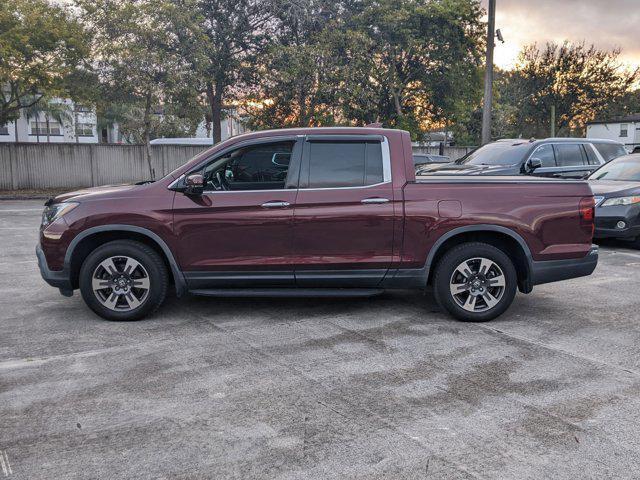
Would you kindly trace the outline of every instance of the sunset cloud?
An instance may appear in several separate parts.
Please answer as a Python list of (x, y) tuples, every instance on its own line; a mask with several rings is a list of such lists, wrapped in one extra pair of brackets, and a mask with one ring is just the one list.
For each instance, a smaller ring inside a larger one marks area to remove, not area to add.
[[(506, 41), (505, 45), (498, 42), (495, 53), (495, 63), (502, 68), (511, 68), (516, 61), (518, 53), (524, 45), (535, 43), (542, 45), (550, 41), (560, 42), (564, 41), (593, 43), (600, 49), (622, 48), (622, 60), (634, 67), (640, 66), (640, 35), (638, 31), (640, 24), (640, 0), (497, 0), (496, 27), (501, 29)], [(482, 0), (483, 7), (487, 8), (488, 0)]]

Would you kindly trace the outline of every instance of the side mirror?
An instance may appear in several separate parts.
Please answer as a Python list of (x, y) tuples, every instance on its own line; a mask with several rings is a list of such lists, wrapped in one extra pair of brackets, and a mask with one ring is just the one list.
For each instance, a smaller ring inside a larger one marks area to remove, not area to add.
[(542, 161), (538, 158), (530, 158), (527, 162), (527, 167), (528, 171), (532, 172), (537, 169), (542, 167)]
[(187, 195), (199, 196), (203, 194), (204, 190), (204, 178), (202, 174), (197, 173), (193, 173), (185, 177), (184, 182), (185, 187), (184, 192)]

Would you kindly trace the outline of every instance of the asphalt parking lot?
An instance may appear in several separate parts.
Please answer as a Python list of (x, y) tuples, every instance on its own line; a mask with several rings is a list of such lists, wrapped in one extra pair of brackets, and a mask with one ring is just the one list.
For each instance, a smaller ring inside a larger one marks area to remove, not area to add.
[(42, 201), (1, 201), (0, 214), (0, 478), (30, 479), (363, 478), (482, 478), (529, 479), (552, 478), (638, 478), (640, 466), (640, 252), (612, 244), (602, 248), (599, 268), (592, 277), (538, 287), (531, 296), (518, 295), (512, 308), (502, 318), (487, 324), (459, 324), (437, 310), (430, 298), (401, 292), (370, 299), (170, 299), (153, 318), (135, 323), (112, 323), (101, 320), (86, 308), (78, 294), (66, 299), (40, 279), (34, 253)]

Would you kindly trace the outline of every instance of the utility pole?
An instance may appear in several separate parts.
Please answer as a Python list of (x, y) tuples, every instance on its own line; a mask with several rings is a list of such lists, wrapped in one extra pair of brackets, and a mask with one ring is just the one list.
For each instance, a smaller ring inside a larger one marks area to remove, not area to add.
[(550, 135), (553, 139), (556, 135), (556, 107), (555, 105), (551, 105), (551, 124)]
[(493, 57), (495, 42), (495, 24), (496, 0), (489, 0), (487, 35), (486, 66), (484, 92), (483, 118), (482, 123), (482, 144), (488, 144), (491, 140), (492, 97), (493, 93), (492, 89), (493, 83)]

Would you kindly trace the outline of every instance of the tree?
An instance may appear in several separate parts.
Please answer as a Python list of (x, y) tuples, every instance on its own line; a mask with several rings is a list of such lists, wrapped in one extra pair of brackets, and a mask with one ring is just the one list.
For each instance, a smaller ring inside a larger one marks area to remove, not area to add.
[(77, 4), (82, 8), (84, 20), (93, 33), (93, 50), (96, 61), (96, 69), (103, 85), (103, 92), (107, 98), (127, 104), (126, 111), (135, 112), (135, 117), (140, 119), (141, 140), (146, 144), (146, 156), (151, 179), (156, 178), (152, 164), (150, 143), (155, 115), (158, 109), (166, 107), (185, 87), (186, 79), (192, 74), (187, 63), (180, 55), (180, 41), (175, 32), (183, 13), (170, 2), (161, 0), (77, 0)]
[(346, 15), (350, 15), (341, 3), (321, 0), (302, 0), (297, 2), (291, 2), (277, 12), (274, 19), (275, 29), (278, 33), (265, 51), (256, 68), (257, 88), (253, 90), (245, 107), (250, 115), (250, 127), (256, 128), (331, 125), (341, 121), (337, 95), (337, 71), (345, 75), (350, 59), (337, 51), (337, 45), (350, 43), (350, 32), (345, 32), (337, 17), (339, 11)]
[(35, 105), (45, 96), (73, 97), (73, 92), (69, 90), (67, 80), (70, 75), (82, 68), (89, 52), (87, 36), (79, 21), (70, 10), (43, 0), (12, 0), (0, 3), (0, 126), (19, 118), (21, 109)]
[(270, 0), (172, 0), (176, 9), (188, 13), (184, 26), (175, 31), (180, 40), (182, 52), (195, 76), (195, 91), (204, 96), (209, 108), (214, 143), (221, 141), (221, 122), (225, 105), (233, 96), (233, 90), (240, 84), (252, 77), (253, 58), (262, 50), (268, 41), (269, 22), (273, 15), (274, 7)]
[(281, 19), (280, 34), (261, 67), (262, 89), (257, 96), (269, 100), (251, 111), (252, 123), (266, 126), (270, 118), (276, 125), (361, 124), (379, 121), (387, 126), (409, 129), (416, 138), (431, 125), (453, 123), (466, 106), (479, 98), (481, 85), (479, 74), (482, 34), (481, 11), (477, 2), (470, 0), (366, 0), (362, 2), (323, 2), (319, 0), (304, 0), (301, 14), (293, 12)]
[(561, 135), (582, 134), (585, 124), (625, 96), (633, 85), (639, 78), (639, 70), (629, 71), (619, 61), (620, 50), (606, 51), (582, 44), (575, 45), (566, 42), (561, 45), (549, 43), (542, 49), (535, 45), (525, 47), (514, 71), (510, 74), (504, 89), (504, 100), (516, 107), (516, 130), (525, 137), (547, 137), (550, 130), (551, 109), (554, 105), (556, 112), (556, 131)]

